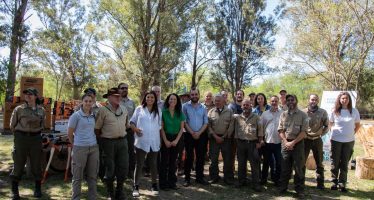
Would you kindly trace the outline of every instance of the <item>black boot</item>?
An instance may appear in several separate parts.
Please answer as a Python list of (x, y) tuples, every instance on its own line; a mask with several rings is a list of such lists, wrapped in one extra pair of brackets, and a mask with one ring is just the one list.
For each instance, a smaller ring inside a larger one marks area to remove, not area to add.
[(40, 181), (35, 181), (35, 184), (34, 197), (39, 198), (43, 197), (42, 196), (41, 187), (41, 181), (39, 180)]
[(121, 181), (117, 181), (117, 185), (115, 194), (116, 200), (124, 200), (125, 198), (123, 190), (123, 184), (125, 184)]
[(18, 182), (16, 181), (12, 181), (12, 196), (11, 194), (12, 200), (18, 200), (20, 199), (18, 186)]
[(108, 197), (107, 195), (108, 199), (110, 198), (111, 200), (115, 200), (113, 185), (113, 181), (108, 181), (106, 182)]

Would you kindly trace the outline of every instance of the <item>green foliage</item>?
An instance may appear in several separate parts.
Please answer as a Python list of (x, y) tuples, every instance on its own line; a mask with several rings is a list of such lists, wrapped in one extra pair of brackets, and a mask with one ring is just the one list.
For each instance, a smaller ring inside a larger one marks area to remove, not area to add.
[(260, 92), (265, 94), (268, 98), (274, 95), (278, 95), (281, 89), (285, 89), (288, 94), (295, 94), (298, 98), (299, 104), (301, 107), (306, 106), (310, 94), (316, 94), (322, 97), (322, 92), (327, 89), (326, 85), (321, 84), (321, 79), (318, 77), (311, 78), (307, 76), (290, 73), (273, 77), (270, 77), (264, 80), (264, 82), (257, 86), (249, 87), (245, 89), (247, 95), (252, 92), (258, 93)]
[[(150, 0), (145, 1), (131, 0), (126, 1), (108, 0), (102, 0), (100, 3), (100, 8), (108, 18), (117, 28), (117, 34), (124, 34), (128, 38), (119, 38), (123, 43), (122, 51), (116, 52), (118, 60), (123, 61), (125, 51), (129, 46), (134, 52), (134, 54), (129, 53), (128, 55), (134, 55), (134, 60), (137, 70), (132, 70), (123, 63), (124, 70), (131, 73), (139, 82), (138, 86), (142, 93), (149, 89), (151, 84), (156, 85), (161, 85), (163, 76), (165, 78), (170, 71), (178, 65), (183, 53), (186, 49), (188, 45), (185, 35), (189, 22), (189, 12), (195, 1), (183, 0), (166, 0), (162, 1)], [(118, 44), (116, 38), (113, 44)]]
[(69, 1), (59, 0), (39, 0), (32, 3), (45, 28), (34, 32), (36, 38), (33, 42), (30, 48), (30, 53), (37, 61), (55, 76), (56, 99), (60, 99), (62, 89), (67, 86), (71, 86), (73, 90), (73, 99), (79, 99), (80, 93), (83, 88), (90, 80), (95, 79), (95, 65), (98, 63), (95, 46), (93, 43), (93, 39), (94, 32), (88, 19), (88, 15), (85, 7), (80, 0), (73, 0)]
[(288, 15), (292, 22), (293, 34), (289, 35), (290, 39), (287, 52), (290, 56), (289, 61), (290, 66), (297, 71), (306, 71), (307, 74), (312, 70), (329, 83), (331, 89), (352, 90), (356, 90), (361, 76), (363, 72), (364, 67), (370, 65), (372, 59), (370, 55), (374, 46), (373, 20), (374, 16), (374, 5), (372, 1), (342, 1), (320, 0), (318, 1), (299, 1), (294, 3), (287, 11)]
[(216, 3), (213, 15), (214, 20), (206, 27), (208, 36), (211, 41), (215, 43), (220, 58), (222, 62), (218, 65), (216, 65), (217, 69), (220, 73), (217, 75), (224, 75), (226, 80), (229, 82), (231, 92), (235, 91), (249, 84), (254, 77), (260, 75), (270, 72), (271, 70), (264, 62), (264, 56), (269, 55), (273, 48), (274, 36), (276, 29), (275, 19), (271, 17), (267, 17), (262, 14), (265, 8), (265, 1), (224, 0)]
[(374, 68), (365, 67), (360, 80), (359, 81), (358, 93), (359, 95), (359, 101), (360, 107), (361, 107), (371, 113), (374, 108)]

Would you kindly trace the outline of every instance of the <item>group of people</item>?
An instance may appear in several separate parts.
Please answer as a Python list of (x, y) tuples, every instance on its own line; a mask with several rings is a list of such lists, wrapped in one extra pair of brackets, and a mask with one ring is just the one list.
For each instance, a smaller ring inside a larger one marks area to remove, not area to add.
[[(210, 92), (205, 92), (205, 100), (200, 103), (200, 91), (196, 88), (191, 88), (188, 96), (182, 98), (174, 93), (168, 95), (165, 101), (161, 101), (161, 88), (155, 85), (151, 91), (145, 93), (140, 105), (136, 107), (134, 101), (128, 97), (128, 84), (120, 83), (117, 87), (109, 89), (102, 97), (108, 99), (105, 106), (96, 103), (96, 90), (89, 88), (85, 90), (82, 99), (82, 104), (69, 119), (68, 128), (68, 138), (73, 145), (71, 169), (72, 173), (72, 199), (81, 199), (81, 180), (86, 179), (88, 186), (88, 199), (97, 199), (97, 178), (100, 177), (105, 184), (108, 198), (115, 199), (125, 199), (124, 190), (124, 181), (129, 177), (133, 179), (133, 197), (139, 197), (140, 180), (145, 168), (149, 169), (151, 176), (151, 191), (156, 196), (160, 190), (177, 189), (177, 175), (178, 166), (183, 166), (184, 179), (183, 187), (191, 186), (191, 173), (193, 166), (196, 174), (195, 183), (203, 185), (215, 184), (220, 181), (219, 168), (220, 152), (223, 159), (223, 180), (225, 184), (241, 187), (247, 185), (247, 162), (251, 167), (251, 187), (258, 192), (262, 192), (270, 174), (270, 179), (279, 189), (281, 193), (286, 193), (293, 170), (295, 190), (300, 198), (304, 197), (306, 160), (311, 149), (317, 166), (316, 174), (318, 189), (324, 190), (323, 143), (321, 137), (331, 129), (331, 158), (332, 190), (346, 191), (348, 163), (352, 155), (354, 143), (354, 135), (360, 127), (360, 117), (358, 111), (352, 107), (352, 97), (346, 92), (340, 93), (335, 102), (335, 108), (329, 117), (326, 111), (318, 106), (319, 98), (316, 94), (310, 94), (308, 105), (305, 109), (299, 109), (297, 97), (282, 90), (277, 95), (271, 96), (268, 104), (266, 97), (263, 93), (245, 95), (243, 90), (236, 91), (234, 102), (228, 103), (228, 93), (224, 91), (214, 95)], [(19, 199), (18, 184), (28, 155), (31, 159), (31, 168), (36, 181), (34, 197), (42, 197), (40, 182), (41, 178), (40, 158), (41, 146), (40, 134), (44, 123), (44, 110), (36, 104), (37, 92), (33, 87), (24, 91), (26, 103), (15, 108), (11, 120), (11, 128), (14, 133), (14, 168), (11, 174), (12, 184), (12, 199)], [(205, 179), (204, 170), (207, 153), (210, 161), (209, 179)], [(237, 157), (237, 181), (235, 181), (235, 157)], [(183, 165), (176, 164), (184, 161)]]

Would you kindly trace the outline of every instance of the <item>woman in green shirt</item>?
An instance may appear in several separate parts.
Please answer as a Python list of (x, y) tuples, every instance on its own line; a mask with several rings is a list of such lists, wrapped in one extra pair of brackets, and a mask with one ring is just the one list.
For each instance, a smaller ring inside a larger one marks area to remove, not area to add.
[(183, 131), (185, 119), (186, 119), (182, 111), (182, 106), (181, 101), (178, 95), (174, 93), (167, 96), (162, 113), (162, 126), (161, 133), (162, 137), (161, 152), (161, 164), (160, 168), (159, 181), (160, 189), (164, 190), (173, 189), (177, 189), (176, 182), (177, 182), (176, 171), (176, 162), (181, 142), (180, 141)]

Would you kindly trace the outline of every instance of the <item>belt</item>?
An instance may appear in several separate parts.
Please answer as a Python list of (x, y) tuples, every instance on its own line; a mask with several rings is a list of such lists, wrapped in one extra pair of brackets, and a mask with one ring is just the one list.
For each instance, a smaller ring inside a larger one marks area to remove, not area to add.
[(111, 140), (119, 140), (124, 139), (127, 137), (125, 136), (121, 136), (123, 137), (109, 138), (101, 137), (102, 139)]
[(305, 139), (314, 140), (321, 138), (321, 136), (311, 137), (307, 136), (308, 137)]
[(285, 139), (289, 142), (291, 142), (296, 139)]
[(257, 140), (248, 140), (236, 138), (240, 141), (243, 142), (247, 142), (248, 143), (253, 142), (257, 143), (259, 141)]
[(28, 132), (20, 131), (16, 130), (15, 132), (17, 132), (26, 136), (36, 136), (41, 134), (41, 131), (37, 132)]

